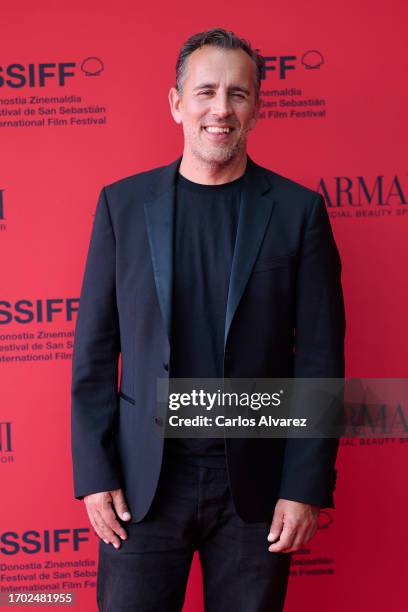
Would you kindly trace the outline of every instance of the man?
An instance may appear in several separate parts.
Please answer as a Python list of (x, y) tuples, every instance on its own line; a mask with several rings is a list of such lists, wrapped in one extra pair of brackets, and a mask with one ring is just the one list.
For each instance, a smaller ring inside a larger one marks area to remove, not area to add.
[[(72, 392), (72, 429), (75, 497), (84, 499), (89, 518), (100, 539), (97, 598), (101, 611), (181, 611), (192, 555), (198, 549), (203, 572), (205, 611), (263, 612), (283, 610), (291, 554), (309, 541), (316, 530), (320, 507), (333, 507), (337, 439), (163, 439), (164, 421), (157, 410), (156, 387), (157, 378), (340, 377), (344, 375), (344, 309), (340, 279), (341, 265), (322, 196), (255, 163), (246, 153), (248, 132), (255, 126), (260, 105), (261, 59), (247, 42), (224, 30), (215, 29), (192, 36), (181, 49), (176, 68), (176, 85), (169, 93), (171, 114), (184, 131), (184, 155), (169, 165), (120, 180), (102, 190), (97, 207), (81, 293), (74, 348)], [(120, 389), (118, 393), (119, 353), (121, 357)]]

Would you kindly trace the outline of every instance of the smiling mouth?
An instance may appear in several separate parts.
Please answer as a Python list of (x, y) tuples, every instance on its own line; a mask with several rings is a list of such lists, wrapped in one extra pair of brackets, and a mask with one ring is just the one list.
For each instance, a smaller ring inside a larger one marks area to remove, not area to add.
[(207, 133), (214, 134), (228, 134), (232, 132), (234, 128), (232, 127), (228, 127), (208, 126), (203, 126), (203, 128)]

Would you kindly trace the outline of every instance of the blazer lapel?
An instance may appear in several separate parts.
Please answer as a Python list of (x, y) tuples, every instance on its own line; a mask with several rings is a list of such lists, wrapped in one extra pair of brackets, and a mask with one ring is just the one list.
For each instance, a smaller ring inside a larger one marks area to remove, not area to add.
[(236, 240), (231, 271), (226, 313), (224, 340), (224, 351), (233, 318), (243, 294), (261, 245), (274, 205), (274, 201), (271, 194), (271, 185), (262, 171), (261, 167), (254, 163), (248, 156), (247, 161), (247, 169), (242, 190), (241, 201)]
[(171, 315), (173, 268), (173, 225), (175, 206), (175, 185), (177, 173), (182, 157), (163, 168), (162, 172), (153, 188), (153, 199), (144, 203), (145, 216), (156, 289), (162, 315), (169, 342), (171, 331)]

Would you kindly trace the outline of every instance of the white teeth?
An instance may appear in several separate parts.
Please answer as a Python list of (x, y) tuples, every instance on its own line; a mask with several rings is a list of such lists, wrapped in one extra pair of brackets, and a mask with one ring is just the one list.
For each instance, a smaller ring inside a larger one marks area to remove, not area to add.
[(231, 129), (232, 128), (225, 128), (212, 126), (208, 126), (204, 128), (207, 132), (214, 133), (229, 133)]

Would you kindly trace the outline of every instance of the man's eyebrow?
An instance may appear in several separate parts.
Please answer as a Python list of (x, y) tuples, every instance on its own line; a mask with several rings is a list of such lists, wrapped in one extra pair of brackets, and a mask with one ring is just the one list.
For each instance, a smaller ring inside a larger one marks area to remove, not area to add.
[[(193, 91), (196, 91), (200, 89), (216, 89), (217, 85), (214, 83), (203, 83), (193, 88)], [(242, 86), (236, 85), (228, 88), (230, 92), (231, 91), (239, 91), (244, 93), (248, 95), (250, 94), (250, 91), (246, 88)]]

